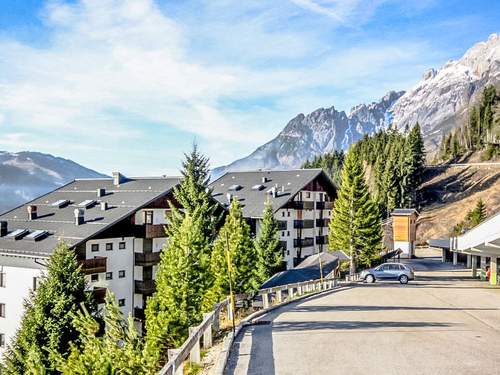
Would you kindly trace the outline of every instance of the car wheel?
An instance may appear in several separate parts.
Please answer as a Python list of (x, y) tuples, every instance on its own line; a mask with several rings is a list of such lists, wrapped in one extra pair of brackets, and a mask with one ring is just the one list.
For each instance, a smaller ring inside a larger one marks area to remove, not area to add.
[(375, 281), (375, 279), (373, 275), (367, 275), (365, 279), (367, 283), (374, 283)]
[(405, 275), (401, 275), (399, 279), (400, 283), (403, 284), (407, 284), (408, 282), (408, 277)]

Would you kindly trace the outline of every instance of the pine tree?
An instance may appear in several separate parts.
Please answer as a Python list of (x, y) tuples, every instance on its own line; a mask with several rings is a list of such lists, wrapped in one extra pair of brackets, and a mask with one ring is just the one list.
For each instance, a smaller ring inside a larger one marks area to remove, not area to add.
[(32, 291), (30, 297), (25, 303), (25, 312), (19, 329), (4, 357), (4, 367), (2, 373), (9, 374), (23, 374), (28, 372), (28, 366), (36, 362), (39, 368), (44, 370), (48, 374), (55, 373), (54, 367), (55, 363), (49, 354), (53, 352), (59, 352), (64, 358), (68, 353), (70, 342), (79, 343), (79, 333), (73, 322), (73, 315), (79, 310), (81, 305), (85, 307), (90, 314), (95, 314), (96, 306), (91, 294), (85, 291), (86, 285), (84, 277), (76, 258), (74, 251), (68, 248), (66, 244), (60, 243), (56, 248), (48, 261), (46, 274), (41, 281), (36, 291)]
[(184, 217), (179, 228), (173, 232), (173, 236), (169, 240), (162, 253), (156, 277), (156, 292), (147, 300), (146, 315), (146, 344), (149, 352), (154, 352), (158, 360), (167, 348), (179, 347), (188, 336), (188, 328), (200, 322), (202, 317), (202, 304), (205, 292), (205, 277), (209, 263), (209, 259), (207, 255), (204, 233), (204, 222), (196, 212), (192, 217), (188, 212)]
[(113, 294), (109, 290), (106, 296), (104, 314), (103, 318), (105, 329), (102, 333), (100, 323), (84, 308), (74, 315), (73, 322), (81, 337), (79, 344), (71, 343), (70, 355), (66, 358), (54, 350), (52, 354), (56, 363), (57, 370), (64, 375), (113, 374), (148, 374), (157, 372), (158, 362), (154, 362), (145, 350), (143, 343), (136, 329), (134, 319), (130, 316), (125, 320)]
[[(211, 272), (214, 277), (214, 281), (208, 296), (206, 303), (211, 304), (218, 302), (226, 297), (229, 293), (229, 273), (231, 277), (234, 293), (251, 293), (257, 290), (259, 286), (257, 271), (255, 268), (258, 257), (250, 236), (250, 229), (243, 217), (240, 204), (235, 198), (231, 204), (223, 226), (214, 245), (211, 261)], [(228, 253), (230, 261), (230, 269), (228, 269)]]
[(486, 211), (486, 206), (483, 201), (482, 199), (479, 199), (475, 207), (472, 211), (468, 213), (467, 217), (467, 221), (469, 222), (468, 228), (472, 228), (478, 225), (485, 220), (487, 216)]
[(352, 147), (347, 154), (344, 163), (344, 167), (341, 174), (341, 184), (333, 211), (329, 226), (329, 249), (333, 251), (338, 250), (347, 251), (351, 258), (350, 273), (354, 273), (359, 263), (370, 264), (378, 254), (381, 247), (381, 225), (380, 218), (376, 204), (372, 200), (365, 181), (364, 171), (360, 162)]
[[(183, 208), (183, 212), (192, 215), (199, 215), (201, 220), (204, 222), (203, 227), (204, 235), (208, 244), (212, 243), (216, 235), (216, 227), (219, 219), (216, 212), (218, 207), (215, 202), (211, 197), (211, 191), (209, 187), (209, 180), (210, 174), (209, 163), (209, 159), (200, 153), (195, 143), (190, 154), (185, 154), (185, 160), (182, 164), (182, 179), (180, 184), (174, 188), (174, 197), (178, 204)], [(170, 221), (179, 223), (166, 228), (171, 236), (171, 230), (179, 227), (183, 215), (171, 201), (172, 215)]]
[(274, 216), (272, 204), (267, 200), (264, 210), (259, 232), (254, 242), (258, 259), (257, 268), (259, 285), (270, 278), (279, 268), (281, 264), (283, 255), (279, 242), (278, 233), (278, 223)]

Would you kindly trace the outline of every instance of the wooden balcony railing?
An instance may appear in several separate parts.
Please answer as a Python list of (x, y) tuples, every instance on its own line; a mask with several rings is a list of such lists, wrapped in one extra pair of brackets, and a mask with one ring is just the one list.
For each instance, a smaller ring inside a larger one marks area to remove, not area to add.
[(314, 220), (294, 220), (294, 228), (299, 229), (309, 229), (314, 227)]
[(320, 202), (316, 202), (316, 209), (321, 210), (331, 210), (333, 206), (333, 202), (329, 201), (324, 201)]
[(304, 238), (302, 239), (294, 239), (294, 247), (299, 247), (301, 248), (314, 246), (314, 238)]
[(134, 318), (142, 320), (146, 319), (145, 318), (145, 309), (138, 307), (134, 307)]
[(287, 230), (287, 221), (283, 220), (278, 220), (277, 222), (278, 226), (278, 230)]
[(322, 219), (316, 219), (316, 226), (319, 227), (328, 227), (330, 220), (329, 218), (324, 218)]
[(162, 224), (145, 224), (145, 236), (144, 236), (146, 239), (159, 238), (167, 237), (165, 230), (165, 226)]
[(143, 281), (135, 280), (134, 287), (135, 293), (147, 295), (152, 295), (154, 292), (156, 288), (155, 287), (155, 281), (153, 280), (145, 280)]
[(92, 274), (106, 272), (107, 268), (107, 258), (105, 257), (97, 257), (99, 258), (85, 259), (80, 261), (82, 272), (85, 274)]
[(328, 242), (328, 236), (324, 236), (326, 235), (322, 236), (316, 236), (316, 244), (321, 245), (327, 244)]
[(293, 201), (292, 203), (292, 207), (296, 209), (306, 209), (310, 210), (314, 209), (314, 202), (312, 201)]
[(160, 252), (151, 252), (149, 253), (136, 253), (134, 254), (135, 258), (135, 265), (138, 266), (151, 266), (156, 265), (159, 263), (160, 259)]
[(95, 287), (92, 291), (93, 297), (97, 304), (102, 304), (105, 302), (105, 298), (107, 290), (107, 288), (99, 287)]

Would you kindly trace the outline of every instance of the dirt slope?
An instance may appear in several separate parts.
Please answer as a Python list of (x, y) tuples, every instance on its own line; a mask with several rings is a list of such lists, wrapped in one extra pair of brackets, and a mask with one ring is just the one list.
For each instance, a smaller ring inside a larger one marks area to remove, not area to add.
[(417, 239), (420, 244), (431, 238), (444, 238), (448, 237), (454, 225), (463, 220), (468, 212), (480, 198), (486, 203), (488, 216), (500, 211), (500, 164), (484, 164), (480, 165), (456, 166), (429, 169), (425, 172), (424, 182), (421, 187), (421, 215), (417, 223)]

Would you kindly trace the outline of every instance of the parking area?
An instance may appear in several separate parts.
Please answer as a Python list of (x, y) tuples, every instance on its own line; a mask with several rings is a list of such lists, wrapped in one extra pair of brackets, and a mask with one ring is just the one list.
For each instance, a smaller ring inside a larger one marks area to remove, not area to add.
[(262, 318), (263, 324), (249, 327), (238, 337), (232, 350), (227, 369), (227, 374), (491, 374), (500, 374), (500, 289), (470, 278), (470, 270), (441, 263), (439, 258), (425, 258), (409, 261), (416, 271), (417, 280), (407, 285), (401, 285), (397, 282), (362, 284), (317, 296), (291, 304), (273, 312)]

